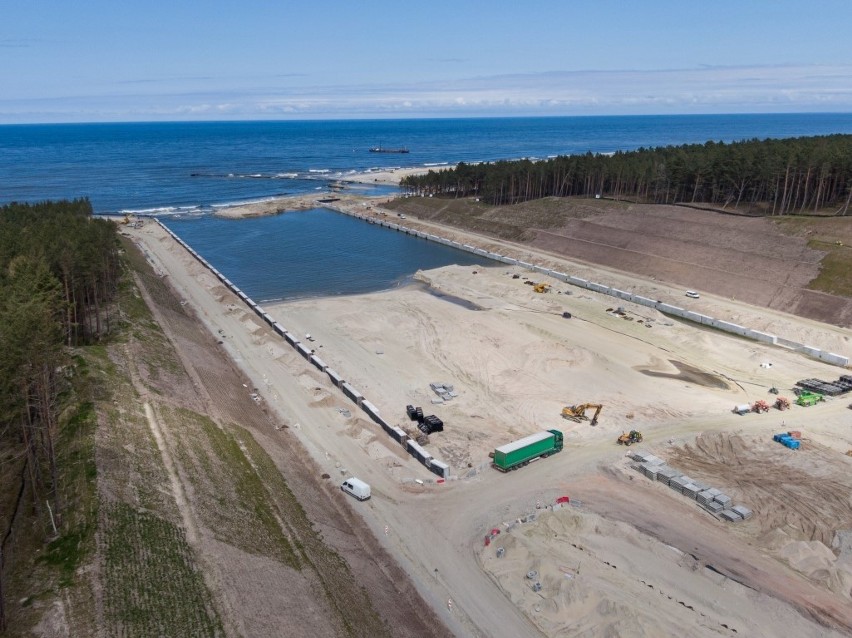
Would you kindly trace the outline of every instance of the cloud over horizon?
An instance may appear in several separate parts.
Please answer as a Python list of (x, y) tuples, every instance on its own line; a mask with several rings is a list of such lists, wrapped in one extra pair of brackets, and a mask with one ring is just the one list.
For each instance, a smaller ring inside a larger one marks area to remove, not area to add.
[(310, 79), (294, 73), (265, 78), (220, 78), (203, 76), (185, 79), (139, 80), (129, 79), (80, 91), (79, 95), (10, 99), (0, 98), (0, 123), (48, 122), (237, 119), (314, 119), (568, 115), (618, 115), (639, 114), (852, 111), (852, 64), (829, 65), (709, 66), (688, 69), (551, 71), (525, 74), (494, 75), (426, 82), (406, 81), (377, 84), (309, 84)]

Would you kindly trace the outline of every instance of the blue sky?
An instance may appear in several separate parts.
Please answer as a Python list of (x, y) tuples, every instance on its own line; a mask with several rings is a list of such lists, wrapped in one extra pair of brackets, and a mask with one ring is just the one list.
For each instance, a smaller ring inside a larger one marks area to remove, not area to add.
[(852, 112), (852, 0), (718, 0), (709, 3), (680, 0), (443, 1), (413, 2), (374, 0), (355, 2), (264, 0), (224, 1), (0, 0), (0, 123), (163, 120), (290, 119), (783, 112)]

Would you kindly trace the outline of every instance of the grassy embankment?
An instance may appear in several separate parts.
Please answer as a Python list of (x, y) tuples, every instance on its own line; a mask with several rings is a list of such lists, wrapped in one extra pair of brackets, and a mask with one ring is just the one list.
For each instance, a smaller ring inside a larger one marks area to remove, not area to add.
[(823, 217), (798, 216), (780, 218), (775, 221), (784, 234), (807, 237), (808, 247), (828, 253), (822, 260), (820, 274), (808, 285), (810, 289), (846, 297), (852, 297), (852, 233), (852, 217)]

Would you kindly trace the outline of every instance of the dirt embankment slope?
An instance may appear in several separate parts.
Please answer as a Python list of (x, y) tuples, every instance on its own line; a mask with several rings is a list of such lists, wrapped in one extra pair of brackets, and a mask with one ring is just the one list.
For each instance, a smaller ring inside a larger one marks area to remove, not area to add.
[[(810, 241), (815, 231), (796, 225), (783, 224), (793, 234), (786, 234), (771, 218), (752, 218), (678, 206), (645, 205), (605, 200), (547, 198), (513, 206), (491, 207), (472, 200), (451, 200), (419, 197), (393, 200), (387, 207), (401, 213), (517, 242), (564, 257), (639, 275), (840, 326), (852, 327), (852, 299), (814, 289), (812, 282), (839, 257), (852, 250), (852, 228), (838, 227), (832, 230), (840, 239), (830, 242)], [(836, 286), (821, 286), (833, 292)]]
[[(182, 540), (190, 571), (200, 571), (211, 597), (206, 603), (216, 624), (220, 617), (225, 635), (442, 636), (450, 635), (416, 591), (407, 576), (380, 545), (331, 480), (303, 452), (284, 423), (274, 416), (222, 348), (222, 336), (217, 340), (164, 276), (157, 276), (137, 253), (131, 255), (141, 296), (151, 310), (151, 318), (111, 355), (134, 383), (135, 395), (115, 398), (120, 406), (144, 406), (147, 417), (138, 415), (137, 424), (144, 432), (150, 426), (156, 441), (145, 467), (162, 463), (152, 498), (138, 498), (147, 485), (133, 464), (122, 456), (125, 445), (136, 457), (142, 444), (129, 441), (121, 428), (104, 428), (99, 456), (102, 492), (126, 510), (140, 503), (169, 520)], [(147, 635), (164, 630), (133, 625), (124, 600), (114, 600), (108, 579), (103, 583), (107, 619)], [(162, 574), (148, 571), (144, 560), (133, 563), (137, 581), (156, 584)], [(184, 611), (173, 612), (183, 621)]]

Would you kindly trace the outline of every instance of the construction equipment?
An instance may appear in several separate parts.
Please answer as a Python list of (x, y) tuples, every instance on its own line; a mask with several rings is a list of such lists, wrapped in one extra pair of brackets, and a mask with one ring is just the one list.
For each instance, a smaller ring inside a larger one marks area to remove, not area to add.
[(123, 218), (122, 223), (124, 225), (128, 225), (135, 221), (135, 216), (129, 213), (126, 213)]
[(623, 433), (618, 437), (617, 442), (619, 444), (629, 446), (635, 443), (642, 442), (643, 436), (641, 432), (632, 429), (629, 433)]
[(808, 407), (825, 400), (822, 394), (802, 390), (800, 391), (796, 400), (796, 404), (804, 407)]
[(786, 397), (780, 396), (776, 400), (774, 404), (775, 408), (782, 411), (790, 408), (790, 401)]
[(534, 292), (539, 293), (546, 293), (550, 291), (551, 286), (546, 283), (536, 283), (533, 288)]
[(589, 419), (585, 415), (586, 410), (594, 408), (595, 412), (590, 422), (592, 426), (597, 425), (598, 417), (602, 409), (602, 404), (585, 403), (585, 404), (574, 405), (563, 408), (562, 413), (561, 412), (563, 418), (573, 420), (578, 422)]
[(763, 413), (768, 412), (770, 408), (769, 404), (765, 401), (761, 399), (755, 402), (752, 406), (752, 411), (756, 413)]
[(554, 429), (541, 432), (537, 434), (531, 435), (509, 444), (496, 448), (492, 455), (494, 467), (499, 470), (505, 472), (519, 468), (538, 458), (545, 458), (563, 449), (563, 432)]

